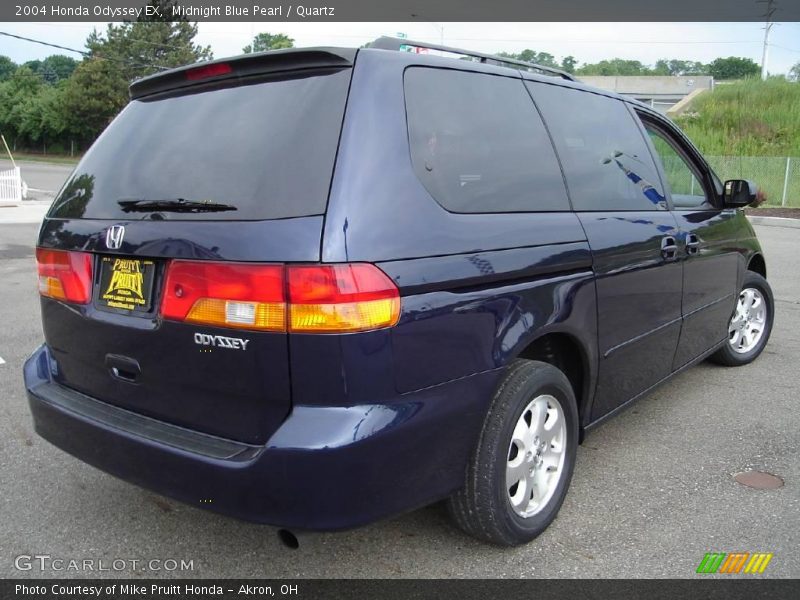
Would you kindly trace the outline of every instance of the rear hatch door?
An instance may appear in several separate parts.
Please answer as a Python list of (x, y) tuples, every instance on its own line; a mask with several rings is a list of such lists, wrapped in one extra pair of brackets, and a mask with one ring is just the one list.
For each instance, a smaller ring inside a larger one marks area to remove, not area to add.
[(55, 200), (40, 233), (39, 247), (91, 253), (93, 264), (92, 301), (84, 306), (42, 298), (44, 336), (54, 358), (54, 376), (59, 383), (106, 402), (188, 428), (249, 443), (264, 443), (289, 413), (291, 401), (287, 334), (168, 321), (159, 315), (167, 269), (176, 260), (258, 263), (318, 262), (323, 219), (352, 69), (346, 56), (316, 52), (309, 66), (287, 52), (286, 69), (272, 56), (261, 71), (248, 58), (241, 73), (235, 63), (195, 73), (190, 68), (139, 83), (139, 93), (90, 149)]

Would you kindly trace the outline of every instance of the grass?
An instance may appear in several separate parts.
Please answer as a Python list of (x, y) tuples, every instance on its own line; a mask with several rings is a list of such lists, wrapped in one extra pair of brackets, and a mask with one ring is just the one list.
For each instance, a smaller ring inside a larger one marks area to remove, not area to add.
[[(786, 206), (800, 206), (800, 84), (778, 79), (759, 80), (752, 79), (729, 84), (717, 84), (712, 92), (700, 95), (692, 104), (689, 112), (676, 118), (676, 122), (700, 149), (722, 179), (744, 178), (755, 181), (766, 194), (768, 205), (781, 205), (783, 198), (784, 183), (786, 183)], [(788, 182), (786, 179), (786, 157), (792, 157)]]
[(677, 118), (676, 122), (705, 154), (719, 156), (800, 156), (800, 84), (778, 79), (763, 80), (747, 80), (730, 84), (717, 84), (712, 92), (700, 95), (692, 104), (690, 112)]

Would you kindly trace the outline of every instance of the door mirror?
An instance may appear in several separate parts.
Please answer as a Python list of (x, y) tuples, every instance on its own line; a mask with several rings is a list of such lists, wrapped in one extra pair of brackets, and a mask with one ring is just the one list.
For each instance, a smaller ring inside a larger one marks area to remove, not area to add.
[(757, 188), (755, 184), (748, 180), (727, 180), (724, 185), (723, 200), (725, 208), (732, 208), (743, 207), (749, 205), (755, 201), (757, 197)]

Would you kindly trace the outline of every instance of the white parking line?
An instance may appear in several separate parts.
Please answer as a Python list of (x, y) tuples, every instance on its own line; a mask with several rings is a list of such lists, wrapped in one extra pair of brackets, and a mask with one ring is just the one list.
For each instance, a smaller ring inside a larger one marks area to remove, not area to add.
[(3, 358), (1, 356), (0, 358), (0, 365), (5, 364), (5, 362)]

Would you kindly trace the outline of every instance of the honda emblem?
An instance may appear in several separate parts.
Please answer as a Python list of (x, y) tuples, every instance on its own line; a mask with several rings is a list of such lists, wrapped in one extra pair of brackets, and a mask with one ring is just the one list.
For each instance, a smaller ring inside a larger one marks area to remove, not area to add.
[(106, 245), (108, 249), (115, 250), (121, 247), (125, 231), (124, 225), (113, 225), (107, 230), (106, 237)]

